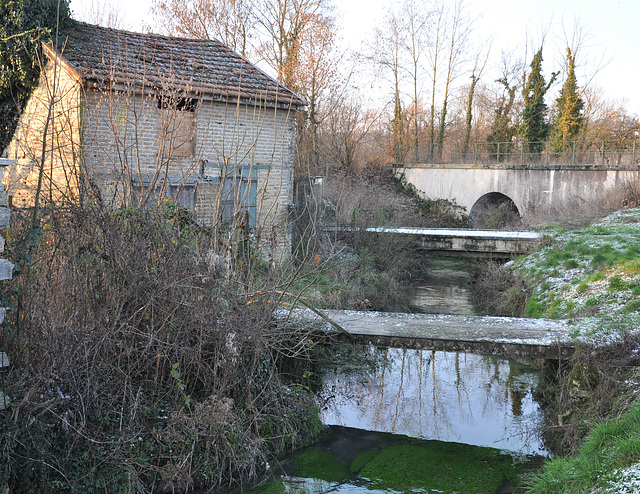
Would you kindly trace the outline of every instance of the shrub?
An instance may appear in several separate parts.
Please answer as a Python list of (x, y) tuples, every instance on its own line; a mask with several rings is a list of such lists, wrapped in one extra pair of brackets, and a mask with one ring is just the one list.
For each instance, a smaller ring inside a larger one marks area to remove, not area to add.
[[(16, 260), (16, 275), (5, 298), (12, 306), (11, 316), (0, 343), (12, 355), (13, 371), (5, 378), (5, 391), (16, 400), (13, 409), (0, 414), (2, 459), (11, 492), (150, 492), (154, 490), (233, 486), (255, 477), (271, 454), (299, 445), (319, 428), (315, 405), (303, 390), (290, 388), (277, 370), (283, 361), (301, 355), (307, 347), (305, 334), (274, 324), (272, 314), (278, 298), (268, 285), (248, 290), (227, 277), (208, 246), (211, 240), (204, 231), (197, 234), (187, 216), (171, 214), (171, 220), (161, 211), (122, 210), (107, 212), (90, 207), (51, 211), (37, 231), (17, 225), (10, 258)], [(247, 265), (235, 268), (246, 280)]]

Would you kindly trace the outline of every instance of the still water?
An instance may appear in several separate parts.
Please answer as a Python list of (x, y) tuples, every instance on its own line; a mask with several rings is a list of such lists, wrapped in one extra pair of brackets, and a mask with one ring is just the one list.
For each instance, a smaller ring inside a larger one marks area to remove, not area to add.
[(430, 261), (430, 266), (426, 272), (418, 274), (413, 281), (414, 291), (411, 305), (413, 312), (435, 314), (474, 315), (474, 307), (472, 301), (472, 278), (467, 265), (465, 261), (453, 258), (435, 258)]
[(543, 424), (543, 415), (533, 396), (538, 377), (535, 370), (521, 362), (465, 353), (389, 348), (362, 347), (353, 349), (352, 358), (371, 363), (358, 368), (351, 366), (333, 369), (326, 373), (320, 394), (322, 419), (325, 424), (359, 428), (370, 431), (387, 432), (423, 439), (462, 443), (503, 449), (514, 453), (545, 455), (547, 451), (538, 432)]
[[(297, 453), (285, 464), (277, 481), (264, 487), (265, 492), (286, 492), (292, 494), (399, 492), (509, 494), (521, 481), (522, 473), (536, 468), (542, 457), (549, 455), (540, 434), (544, 421), (541, 409), (533, 397), (539, 378), (533, 362), (465, 353), (350, 345), (331, 345), (323, 366), (319, 371), (322, 376), (318, 399), (323, 423), (330, 426), (331, 434), (327, 440)], [(415, 312), (442, 314), (473, 315), (471, 276), (462, 260), (434, 259), (427, 273), (416, 279), (412, 307)]]

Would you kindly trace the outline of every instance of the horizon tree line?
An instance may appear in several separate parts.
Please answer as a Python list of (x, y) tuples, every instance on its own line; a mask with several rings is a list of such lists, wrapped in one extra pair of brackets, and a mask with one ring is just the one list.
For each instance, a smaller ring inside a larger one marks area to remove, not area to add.
[[(298, 117), (298, 173), (317, 172), (336, 168), (348, 171), (395, 162), (417, 162), (424, 159), (441, 160), (447, 148), (468, 156), (474, 143), (499, 159), (520, 148), (529, 155), (539, 155), (548, 146), (555, 154), (607, 143), (612, 148), (628, 146), (638, 128), (638, 120), (621, 105), (607, 101), (601, 90), (579, 81), (577, 73), (585, 37), (580, 26), (573, 26), (574, 38), (565, 40), (565, 64), (545, 79), (543, 68), (543, 50), (547, 37), (545, 32), (530, 60), (504, 52), (497, 67), (489, 61), (494, 48), (488, 43), (474, 45), (474, 20), (469, 16), (463, 0), (397, 0), (388, 6), (384, 17), (360, 51), (349, 53), (340, 47), (340, 20), (332, 0), (154, 0), (152, 11), (157, 24), (165, 34), (205, 39), (214, 37), (258, 65), (307, 100), (307, 113)], [(13, 93), (2, 97), (3, 109), (25, 105), (15, 97), (15, 83), (7, 83), (7, 74), (17, 74), (24, 80), (36, 80), (35, 75), (5, 62), (9, 57), (4, 54), (0, 92), (11, 86)], [(90, 20), (121, 28), (122, 19), (109, 14), (108, 4), (94, 1)], [(3, 54), (17, 49), (11, 35), (24, 27), (20, 23), (4, 27)], [(559, 96), (550, 97), (555, 83), (560, 85)], [(68, 0), (62, 0), (63, 12), (68, 12)], [(500, 75), (491, 81), (491, 69)], [(369, 95), (378, 93), (377, 100)]]

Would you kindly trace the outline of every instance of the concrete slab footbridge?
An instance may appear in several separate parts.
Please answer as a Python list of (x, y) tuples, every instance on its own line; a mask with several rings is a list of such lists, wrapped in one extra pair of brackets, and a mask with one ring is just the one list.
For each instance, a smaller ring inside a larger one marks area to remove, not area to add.
[(428, 252), (434, 255), (506, 258), (529, 253), (542, 241), (544, 235), (538, 232), (520, 231), (501, 231), (462, 229), (397, 228), (380, 227), (357, 228), (353, 227), (331, 227), (324, 229), (330, 233), (341, 234), (359, 232), (374, 235), (391, 236), (408, 239), (415, 249)]
[(569, 333), (570, 329), (566, 321), (560, 320), (475, 316), (392, 313), (336, 310), (314, 311), (301, 309), (291, 312), (289, 317), (309, 321), (325, 323), (321, 334), (329, 334), (333, 337), (381, 346), (428, 349), (446, 351), (460, 351), (483, 354), (509, 356), (523, 356), (536, 358), (555, 359), (568, 357), (573, 351), (572, 341)]

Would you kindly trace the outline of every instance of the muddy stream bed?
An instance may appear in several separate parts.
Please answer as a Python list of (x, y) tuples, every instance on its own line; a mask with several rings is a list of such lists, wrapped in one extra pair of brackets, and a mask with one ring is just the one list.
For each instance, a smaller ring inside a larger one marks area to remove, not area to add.
[[(274, 469), (274, 481), (263, 486), (257, 491), (266, 492), (307, 493), (400, 492), (507, 494), (518, 490), (523, 474), (537, 467), (548, 454), (539, 431), (545, 423), (540, 407), (534, 398), (538, 375), (534, 362), (520, 359), (489, 357), (476, 354), (352, 345), (345, 344), (331, 348), (323, 368), (319, 401), (322, 422), (330, 427), (326, 438), (318, 444), (300, 451)], [(473, 314), (471, 277), (463, 261), (437, 258), (428, 275), (419, 276), (412, 305), (416, 312), (465, 315)]]

